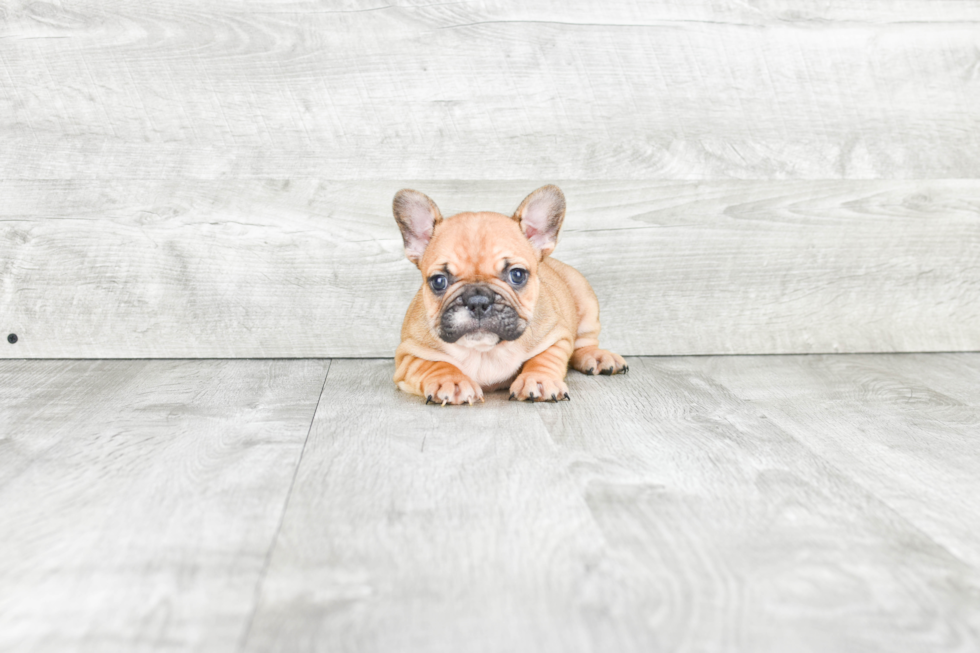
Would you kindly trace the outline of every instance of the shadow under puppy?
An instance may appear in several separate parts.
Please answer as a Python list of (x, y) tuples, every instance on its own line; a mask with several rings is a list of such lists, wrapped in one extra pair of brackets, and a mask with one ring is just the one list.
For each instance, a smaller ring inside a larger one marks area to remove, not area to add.
[(585, 278), (576, 269), (551, 258), (565, 213), (565, 200), (560, 188), (549, 184), (528, 195), (511, 218), (495, 212), (465, 212), (445, 220), (434, 202), (424, 194), (409, 189), (398, 191), (393, 200), (393, 214), (402, 234), (407, 258), (421, 269), (424, 281), (407, 310), (395, 359), (395, 382), (401, 390), (426, 397), (427, 402), (459, 404), (483, 400), (483, 391), (509, 386), (512, 400), (555, 401), (570, 399), (564, 379), (569, 365), (586, 374), (615, 374), (629, 370), (621, 356), (597, 347), (600, 329), (598, 300)]

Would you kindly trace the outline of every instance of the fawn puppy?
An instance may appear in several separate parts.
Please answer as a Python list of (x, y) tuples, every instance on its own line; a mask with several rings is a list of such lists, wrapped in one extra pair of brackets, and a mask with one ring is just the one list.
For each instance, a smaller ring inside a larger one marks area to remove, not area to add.
[(597, 347), (600, 329), (598, 300), (586, 279), (577, 270), (550, 257), (565, 215), (565, 198), (559, 187), (547, 185), (527, 195), (512, 217), (492, 212), (466, 212), (444, 219), (435, 203), (423, 193), (406, 189), (395, 194), (392, 211), (402, 234), (406, 257), (420, 269), (424, 281), (408, 308), (395, 357), (396, 371), (393, 379), (401, 390), (425, 397), (428, 403), (459, 404), (483, 400), (483, 391), (509, 387), (511, 400), (554, 401), (570, 399), (564, 379), (569, 365), (586, 374), (614, 374), (629, 371), (623, 357)]

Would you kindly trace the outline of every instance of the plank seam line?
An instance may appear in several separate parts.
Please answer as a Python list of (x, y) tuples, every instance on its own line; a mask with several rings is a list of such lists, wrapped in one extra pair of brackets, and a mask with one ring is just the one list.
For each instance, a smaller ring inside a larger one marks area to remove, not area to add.
[[(644, 354), (626, 353), (621, 355), (631, 358), (656, 358), (660, 359), (716, 357), (723, 358), (748, 357), (781, 357), (860, 356), (879, 355), (884, 356), (980, 354), (980, 349), (916, 349), (897, 351), (820, 351), (808, 352), (738, 353), (726, 352), (663, 354)], [(369, 361), (392, 360), (392, 356), (375, 356), (278, 356), (266, 357), (244, 356), (209, 357), (166, 356), (140, 357), (0, 357), (0, 362), (6, 361), (19, 362), (90, 361), (94, 362), (109, 361), (231, 361), (239, 360), (258, 361), (305, 361), (324, 360), (332, 362), (336, 360)]]
[(237, 648), (238, 651), (243, 651), (250, 636), (268, 570), (284, 521), (298, 474), (312, 430), (333, 361), (331, 358), (328, 363), (316, 405), (294, 470), (277, 525), (264, 559), (261, 571), (257, 580), (253, 597), (253, 604)]

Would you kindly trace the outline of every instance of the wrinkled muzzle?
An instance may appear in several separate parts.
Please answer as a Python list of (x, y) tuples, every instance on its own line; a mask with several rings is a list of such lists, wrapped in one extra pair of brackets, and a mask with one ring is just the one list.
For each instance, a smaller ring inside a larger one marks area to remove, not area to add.
[(452, 343), (469, 334), (484, 332), (495, 334), (502, 340), (515, 340), (522, 335), (528, 323), (522, 318), (514, 307), (500, 294), (487, 284), (469, 284), (454, 296), (448, 299), (442, 310), (439, 328), (439, 337), (446, 342)]

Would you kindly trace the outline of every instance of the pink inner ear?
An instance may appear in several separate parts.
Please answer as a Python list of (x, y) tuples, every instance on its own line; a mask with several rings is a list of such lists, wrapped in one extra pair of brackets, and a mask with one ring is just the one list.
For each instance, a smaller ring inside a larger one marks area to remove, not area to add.
[(427, 228), (421, 235), (409, 234), (405, 243), (405, 247), (410, 256), (420, 260), (430, 240), (433, 231), (432, 228)]
[(424, 226), (417, 232), (416, 239), (424, 243), (426, 243), (430, 240), (434, 230), (432, 223), (422, 223)]
[(534, 240), (535, 237), (539, 235), (540, 231), (528, 224), (525, 224), (525, 236), (530, 240)]

